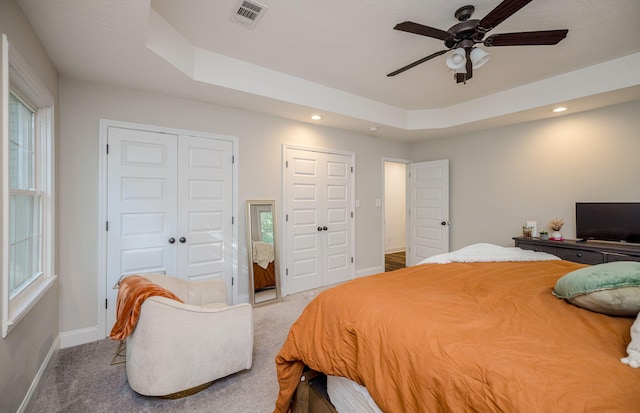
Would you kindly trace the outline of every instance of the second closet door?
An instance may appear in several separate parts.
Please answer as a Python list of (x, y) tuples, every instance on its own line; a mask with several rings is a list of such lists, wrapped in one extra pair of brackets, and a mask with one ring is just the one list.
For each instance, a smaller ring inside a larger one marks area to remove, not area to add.
[(287, 293), (293, 293), (333, 284), (351, 279), (353, 264), (352, 260), (351, 231), (352, 214), (350, 209), (352, 193), (351, 176), (352, 171), (351, 156), (316, 151), (288, 148), (286, 162), (286, 200), (287, 266), (285, 272), (287, 279)]

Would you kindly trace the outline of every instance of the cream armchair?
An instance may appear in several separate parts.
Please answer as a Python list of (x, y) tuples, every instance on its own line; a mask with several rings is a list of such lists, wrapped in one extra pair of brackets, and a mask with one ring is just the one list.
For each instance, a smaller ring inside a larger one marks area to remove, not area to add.
[(143, 274), (146, 278), (177, 295), (184, 303), (162, 297), (150, 297), (142, 305), (139, 319), (133, 332), (127, 337), (126, 352), (126, 371), (130, 387), (139, 394), (150, 396), (163, 396), (187, 390), (251, 367), (253, 347), (253, 328), (252, 307), (248, 304), (228, 306), (226, 302), (226, 288), (224, 280), (188, 281), (160, 274)]

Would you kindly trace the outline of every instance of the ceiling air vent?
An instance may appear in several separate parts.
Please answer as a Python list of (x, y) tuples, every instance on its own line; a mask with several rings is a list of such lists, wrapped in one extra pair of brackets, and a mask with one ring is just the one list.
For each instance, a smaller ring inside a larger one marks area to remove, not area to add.
[(240, 0), (237, 4), (234, 10), (234, 13), (231, 19), (249, 28), (254, 28), (267, 10), (267, 6), (252, 0)]

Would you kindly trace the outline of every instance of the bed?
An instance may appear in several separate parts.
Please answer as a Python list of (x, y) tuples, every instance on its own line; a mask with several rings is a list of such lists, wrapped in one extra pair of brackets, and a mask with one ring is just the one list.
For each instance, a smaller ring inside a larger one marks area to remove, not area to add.
[(414, 412), (531, 412), (640, 411), (640, 369), (634, 369), (620, 362), (629, 343), (633, 317), (613, 317), (580, 308), (552, 295), (555, 282), (566, 274), (588, 266), (542, 256), (543, 262), (535, 258), (524, 261), (431, 263), (357, 279), (322, 292), (305, 309), (291, 328), (288, 337), (275, 359), (280, 389), (274, 412), (289, 412), (292, 398), (305, 369), (347, 379), (346, 383), (361, 387), (379, 409), (387, 413)]
[(254, 289), (257, 291), (269, 288), (275, 288), (275, 272), (274, 261), (270, 261), (266, 268), (261, 267), (258, 263), (253, 263)]

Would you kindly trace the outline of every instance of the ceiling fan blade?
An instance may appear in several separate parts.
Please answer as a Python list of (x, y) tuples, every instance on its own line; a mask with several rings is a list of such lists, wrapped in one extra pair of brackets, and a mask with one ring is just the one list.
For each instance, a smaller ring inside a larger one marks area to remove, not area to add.
[(515, 13), (533, 0), (505, 0), (496, 7), (478, 22), (477, 31), (478, 32), (483, 34), (491, 30)]
[(452, 34), (446, 31), (416, 23), (408, 21), (406, 21), (396, 25), (393, 29), (407, 32), (421, 35), (438, 39), (442, 40), (446, 40), (452, 37)]
[(387, 77), (391, 77), (401, 73), (416, 66), (425, 62), (431, 59), (441, 55), (449, 51), (447, 48), (446, 50), (442, 50), (432, 54), (428, 56), (418, 60), (395, 71), (388, 74), (387, 73)]
[(564, 29), (565, 30), (558, 30), (538, 31), (526, 32), (508, 33), (491, 35), (484, 41), (484, 45), (488, 47), (499, 46), (515, 46), (538, 45), (554, 45), (558, 43), (566, 37), (568, 30)]

